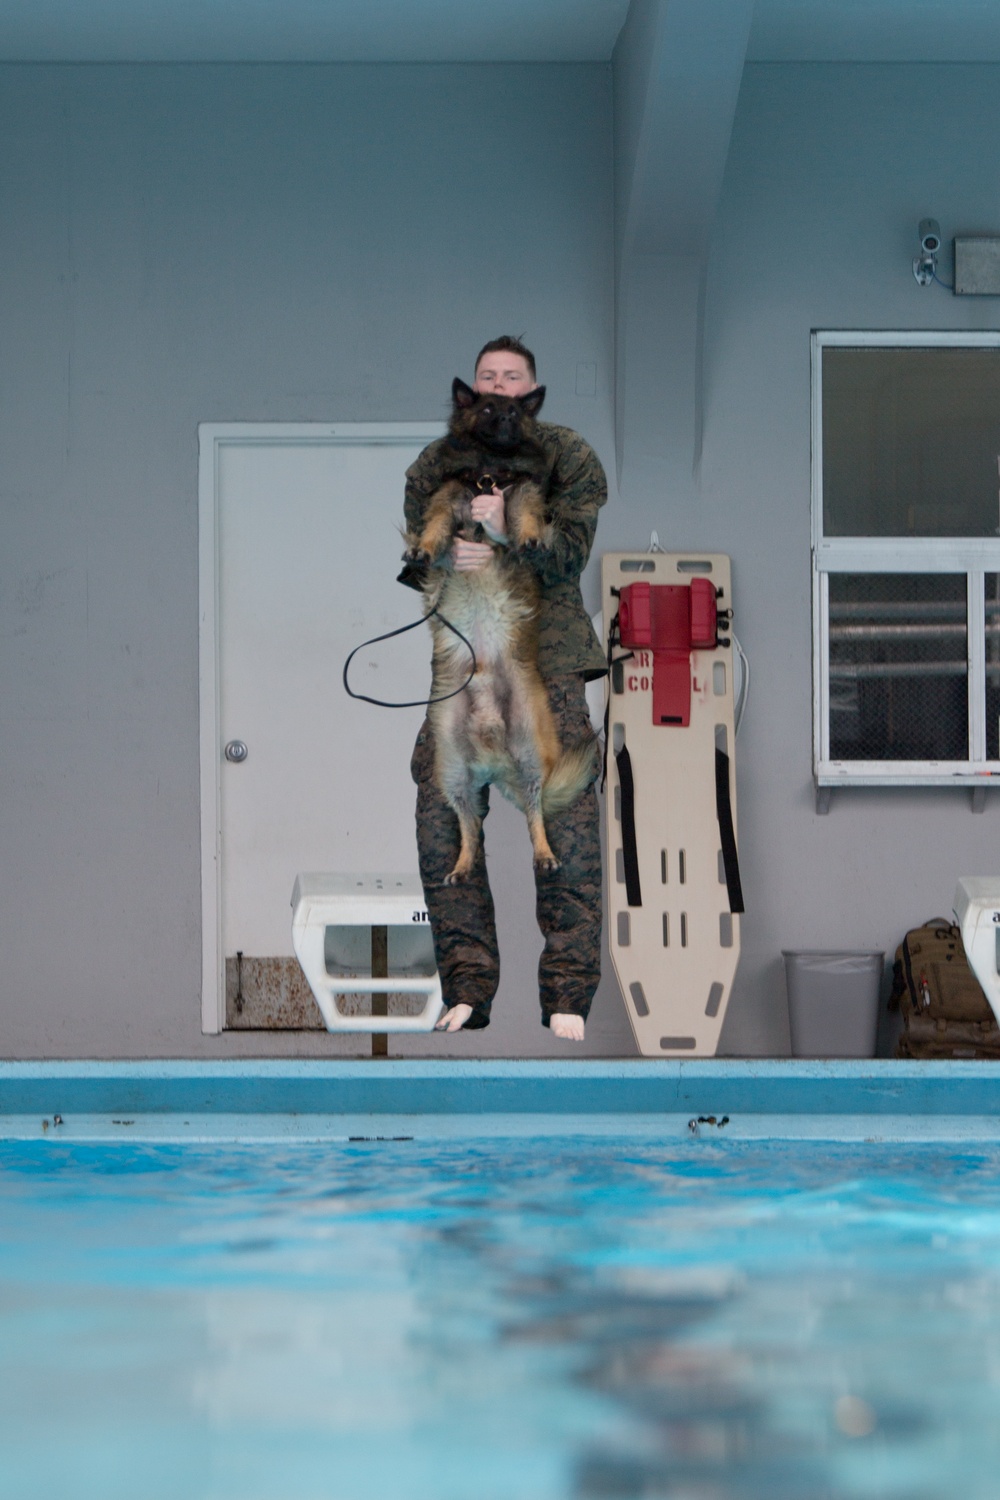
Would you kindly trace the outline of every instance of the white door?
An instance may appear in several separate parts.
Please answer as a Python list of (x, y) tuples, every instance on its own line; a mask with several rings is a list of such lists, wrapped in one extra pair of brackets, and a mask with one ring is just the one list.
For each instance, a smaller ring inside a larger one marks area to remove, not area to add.
[[(343, 662), (355, 645), (421, 617), (421, 596), (395, 582), (403, 546), (400, 533), (405, 468), (440, 429), (418, 424), (201, 426), (201, 637), (203, 941), (203, 1030), (223, 1029), (225, 957), (239, 951), (258, 956), (291, 957), (290, 896), (298, 872), (417, 872), (409, 757), (423, 710), (378, 708), (349, 698), (342, 683)], [(416, 699), (429, 694), (429, 635), (423, 623), (415, 631), (358, 654), (351, 668), (351, 686), (375, 698)], [(246, 745), (244, 760), (226, 760), (226, 746)]]

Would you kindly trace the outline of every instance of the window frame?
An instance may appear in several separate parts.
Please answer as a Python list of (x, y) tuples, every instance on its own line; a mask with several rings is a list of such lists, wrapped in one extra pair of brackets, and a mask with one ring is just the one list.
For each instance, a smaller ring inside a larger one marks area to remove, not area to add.
[[(811, 526), (813, 649), (813, 773), (818, 789), (851, 786), (942, 786), (983, 788), (1000, 784), (1000, 759), (986, 759), (986, 636), (985, 575), (1000, 572), (1000, 537), (828, 537), (824, 535), (823, 476), (822, 375), (824, 350), (837, 347), (930, 348), (1000, 348), (1000, 332), (814, 330), (811, 336)], [(888, 573), (965, 574), (967, 579), (968, 760), (883, 761), (830, 758), (830, 699), (829, 578), (831, 573)]]

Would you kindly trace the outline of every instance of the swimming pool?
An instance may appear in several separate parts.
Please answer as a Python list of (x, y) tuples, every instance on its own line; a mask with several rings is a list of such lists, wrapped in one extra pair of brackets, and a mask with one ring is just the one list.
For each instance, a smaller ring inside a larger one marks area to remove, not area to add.
[[(263, 1069), (256, 1097), (273, 1107), (252, 1141), (232, 1138), (230, 1123), (250, 1114), (231, 1072), (180, 1068), (0, 1066), (0, 1298), (0, 1496), (220, 1500), (640, 1500), (772, 1500), (995, 1498), (1000, 1442), (1000, 1144), (993, 1138), (992, 1073), (981, 1065), (937, 1066), (914, 1082), (910, 1098), (938, 1107), (943, 1137), (931, 1139), (932, 1116), (904, 1116), (906, 1073), (863, 1079), (858, 1069), (668, 1064), (659, 1077), (600, 1065), (588, 1075), (595, 1109), (582, 1114), (579, 1076), (520, 1069), (402, 1067), (339, 1065)], [(763, 1131), (811, 1076), (824, 1136), (786, 1108), (784, 1129)], [(364, 1110), (321, 1116), (311, 1083)], [(664, 1107), (632, 1113), (597, 1107), (651, 1096)], [(464, 1113), (442, 1110), (445, 1084)]]

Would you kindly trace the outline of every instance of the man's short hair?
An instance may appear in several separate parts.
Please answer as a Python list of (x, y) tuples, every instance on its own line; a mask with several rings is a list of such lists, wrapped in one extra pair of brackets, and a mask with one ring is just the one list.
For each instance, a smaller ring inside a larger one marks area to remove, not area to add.
[(474, 370), (478, 371), (478, 365), (486, 354), (497, 352), (509, 352), (521, 357), (526, 361), (532, 381), (536, 379), (535, 359), (532, 353), (518, 338), (507, 335), (503, 335), (497, 338), (487, 342), (479, 352), (475, 361)]

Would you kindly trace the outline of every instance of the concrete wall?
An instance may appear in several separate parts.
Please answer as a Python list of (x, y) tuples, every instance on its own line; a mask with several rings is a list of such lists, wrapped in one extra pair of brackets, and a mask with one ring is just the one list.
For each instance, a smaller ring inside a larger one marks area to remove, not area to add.
[[(0, 396), (0, 756), (3, 868), (0, 874), (0, 1053), (7, 1056), (224, 1055), (332, 1050), (327, 1038), (200, 1036), (195, 427), (204, 420), (419, 419), (437, 416), (455, 367), (499, 327), (527, 334), (551, 390), (549, 414), (584, 431), (612, 470), (611, 120), (608, 70), (599, 67), (69, 68), (0, 69), (0, 324), (5, 330)], [(719, 548), (733, 555), (737, 629), (753, 663), (753, 693), (738, 747), (740, 838), (747, 902), (741, 967), (723, 1037), (724, 1051), (764, 1054), (787, 1050), (781, 947), (894, 946), (907, 927), (950, 908), (956, 876), (995, 868), (1000, 806), (976, 817), (958, 792), (836, 793), (829, 817), (814, 814), (811, 778), (809, 503), (809, 334), (811, 327), (981, 328), (996, 320), (996, 304), (918, 288), (910, 272), (917, 219), (932, 213), (945, 230), (998, 230), (1000, 70), (990, 67), (750, 66), (744, 78), (706, 288), (703, 457), (698, 489), (674, 496), (647, 462), (601, 524), (600, 548), (644, 547), (654, 525), (665, 547)], [(492, 817), (506, 974), (493, 1028), (447, 1045), (450, 1052), (548, 1052), (549, 1038), (535, 1023), (530, 891), (515, 871), (523, 833), (505, 809)], [(611, 980), (596, 1004), (588, 1051), (631, 1051)], [(576, 362), (598, 362), (597, 400), (573, 395)]]
[[(0, 69), (0, 325), (4, 329), (0, 400), (0, 764), (3, 780), (0, 891), (0, 1054), (10, 1056), (216, 1055), (330, 1049), (326, 1037), (201, 1037), (197, 617), (197, 423), (216, 420), (443, 420), (453, 374), (467, 374), (480, 343), (502, 330), (525, 334), (552, 392), (546, 415), (584, 431), (614, 469), (611, 418), (612, 307), (610, 69), (586, 65), (550, 67), (17, 67)], [(508, 985), (525, 999), (497, 1046), (513, 1049), (518, 1025), (539, 1038), (532, 960), (516, 935)], [(574, 396), (577, 362), (597, 363), (598, 396)], [(524, 832), (496, 819), (498, 856)], [(392, 732), (391, 717), (372, 709), (372, 733)]]
[(951, 910), (957, 876), (998, 869), (1000, 800), (994, 796), (981, 816), (970, 812), (969, 793), (932, 790), (835, 792), (829, 815), (816, 816), (811, 778), (811, 716), (809, 335), (812, 328), (971, 329), (997, 327), (1000, 303), (917, 286), (911, 271), (919, 218), (938, 218), (947, 243), (956, 231), (1000, 231), (1000, 71), (991, 67), (761, 66), (746, 69), (709, 271), (705, 357), (705, 445), (698, 510), (674, 515), (665, 529), (671, 543), (718, 545), (733, 554), (738, 633), (753, 662), (752, 697), (738, 746), (740, 837), (747, 905), (740, 971), (722, 1042), (730, 1052), (781, 1052), (787, 1044), (780, 949), (831, 946), (894, 949), (908, 927)]

